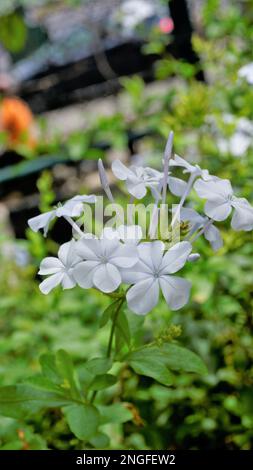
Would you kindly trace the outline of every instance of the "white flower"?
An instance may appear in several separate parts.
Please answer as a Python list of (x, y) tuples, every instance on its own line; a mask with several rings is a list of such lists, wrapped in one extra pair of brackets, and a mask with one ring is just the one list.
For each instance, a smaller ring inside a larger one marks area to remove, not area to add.
[(96, 196), (92, 195), (86, 196), (88, 195), (77, 195), (66, 202), (61, 206), (56, 209), (56, 216), (59, 217), (63, 216), (64, 218), (65, 216), (72, 217), (77, 217), (81, 216), (84, 211), (84, 203), (95, 203), (96, 201)]
[(248, 83), (248, 84), (253, 85), (253, 62), (252, 62), (245, 65), (239, 69), (238, 74), (239, 77), (245, 78)]
[(120, 160), (115, 160), (112, 164), (112, 170), (114, 174), (118, 179), (126, 182), (126, 186), (129, 193), (136, 198), (141, 199), (145, 196), (147, 192), (147, 188), (150, 188), (154, 196), (158, 196), (160, 192), (159, 187), (163, 179), (163, 173), (148, 167), (135, 166), (131, 166), (128, 169)]
[(253, 123), (249, 119), (242, 117), (237, 119), (232, 115), (226, 113), (223, 117), (224, 123), (234, 126), (235, 129), (232, 135), (225, 138), (221, 136), (217, 139), (217, 143), (219, 150), (223, 153), (229, 153), (235, 157), (243, 157), (252, 143), (253, 139)]
[(164, 244), (160, 241), (142, 243), (138, 246), (139, 260), (132, 270), (127, 270), (122, 272), (122, 281), (128, 284), (134, 284), (127, 293), (126, 297), (129, 308), (136, 314), (144, 315), (153, 309), (158, 304), (160, 288), (166, 301), (172, 310), (178, 310), (186, 304), (189, 298), (189, 294), (191, 285), (188, 281), (176, 276), (171, 276), (183, 267), (192, 249), (191, 243), (184, 241), (176, 244), (164, 254)]
[(60, 248), (58, 252), (58, 257), (47, 257), (43, 259), (40, 265), (40, 269), (38, 274), (43, 275), (49, 275), (39, 286), (42, 293), (47, 294), (54, 288), (61, 283), (63, 289), (69, 289), (75, 286), (76, 284), (72, 275), (73, 267), (81, 260), (75, 252), (75, 241), (71, 241), (64, 244)]
[(132, 244), (137, 245), (142, 238), (143, 236), (141, 227), (138, 225), (121, 225), (116, 229), (111, 228), (113, 227), (106, 227), (103, 231), (101, 237), (102, 238), (106, 238), (110, 240), (115, 239), (123, 241), (124, 243), (128, 243)]
[(175, 155), (173, 159), (170, 160), (169, 165), (170, 166), (180, 167), (184, 168), (183, 173), (189, 173), (201, 178), (206, 181), (211, 180), (216, 177), (214, 177), (208, 173), (210, 172), (206, 169), (201, 169), (198, 164), (194, 165), (190, 164), (189, 162), (177, 155)]
[(253, 229), (253, 208), (245, 198), (238, 198), (234, 196), (232, 187), (229, 180), (221, 179), (217, 179), (214, 181), (205, 182), (201, 180), (197, 180), (194, 187), (199, 197), (207, 199), (205, 206), (205, 212), (207, 216), (216, 221), (224, 221), (229, 215), (234, 207), (234, 212), (231, 223), (232, 228), (237, 231), (242, 230), (248, 231)]
[(168, 176), (168, 186), (172, 194), (181, 198), (186, 191), (187, 189), (187, 182), (176, 177), (174, 177)]
[[(147, 192), (147, 188), (150, 188), (151, 191), (156, 200), (161, 198), (162, 183), (164, 178), (163, 173), (159, 171), (146, 167), (132, 166), (128, 169), (121, 161), (115, 160), (112, 165), (112, 170), (115, 176), (122, 181), (126, 181), (126, 185), (128, 190), (130, 194), (138, 199), (143, 198)], [(170, 176), (169, 177), (170, 173), (168, 173), (168, 186), (172, 194), (176, 196), (182, 196), (187, 186), (186, 182), (178, 178)]]
[(109, 240), (108, 238), (94, 239), (85, 239), (83, 238), (76, 243), (76, 250), (78, 255), (84, 260), (76, 265), (73, 274), (76, 281), (82, 288), (89, 288), (94, 286), (103, 292), (111, 292), (117, 289), (121, 283), (121, 268), (132, 268), (138, 262), (138, 255), (136, 247), (128, 244), (122, 245), (117, 238)]
[(205, 227), (203, 233), (204, 237), (208, 240), (214, 251), (219, 250), (223, 245), (223, 241), (221, 237), (220, 231), (214, 226), (212, 222), (207, 224), (209, 219), (201, 216), (198, 212), (193, 209), (189, 208), (181, 208), (180, 213), (180, 218), (182, 221), (186, 221), (190, 223), (190, 233), (194, 232), (199, 229)]
[(88, 196), (84, 195), (77, 195), (64, 203), (64, 204), (57, 207), (51, 211), (41, 214), (28, 220), (28, 225), (34, 232), (38, 232), (39, 229), (44, 229), (44, 236), (46, 236), (49, 228), (50, 223), (54, 218), (59, 217), (79, 217), (84, 210), (84, 203), (95, 203), (97, 198), (93, 195)]

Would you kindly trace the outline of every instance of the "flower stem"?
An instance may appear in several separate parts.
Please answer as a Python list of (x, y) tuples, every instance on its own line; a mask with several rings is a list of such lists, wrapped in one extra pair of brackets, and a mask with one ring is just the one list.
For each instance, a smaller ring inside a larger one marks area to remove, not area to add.
[(185, 191), (181, 198), (179, 205), (178, 205), (175, 213), (173, 216), (171, 224), (172, 228), (174, 227), (176, 221), (177, 221), (180, 211), (183, 206), (185, 201), (191, 190), (193, 184), (196, 177), (196, 173), (192, 173), (189, 178)]
[[(120, 312), (122, 306), (125, 301), (125, 297), (123, 297), (119, 302), (119, 303), (113, 317), (111, 329), (109, 338), (107, 350), (106, 357), (109, 358), (111, 357), (113, 342), (114, 335), (117, 321), (118, 316)], [(90, 403), (93, 403), (96, 397), (97, 393), (97, 391), (94, 391), (91, 397)]]
[(110, 358), (112, 350), (113, 340), (114, 335), (117, 321), (118, 316), (120, 312), (120, 310), (125, 300), (125, 297), (123, 297), (123, 298), (119, 303), (114, 315), (112, 322), (112, 325), (110, 333), (109, 340), (108, 344), (106, 357), (109, 358)]
[(84, 234), (80, 228), (71, 218), (72, 217), (66, 216), (64, 216), (65, 220), (69, 223), (76, 232), (77, 233), (81, 236), (85, 235)]

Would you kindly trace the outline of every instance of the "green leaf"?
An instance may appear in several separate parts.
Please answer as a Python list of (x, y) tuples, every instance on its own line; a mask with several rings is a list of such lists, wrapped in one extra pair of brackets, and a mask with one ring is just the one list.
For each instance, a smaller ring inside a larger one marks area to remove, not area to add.
[(117, 381), (117, 377), (111, 374), (100, 374), (102, 375), (97, 375), (93, 380), (89, 386), (90, 389), (97, 391), (110, 387), (116, 383)]
[(102, 405), (98, 405), (97, 407), (99, 411), (100, 415), (100, 422), (101, 424), (112, 423), (123, 423), (133, 419), (133, 417), (131, 412), (121, 403), (117, 403), (109, 405), (106, 406)]
[(127, 360), (129, 364), (136, 373), (142, 375), (150, 377), (165, 385), (171, 385), (173, 382), (173, 377), (164, 363), (164, 359), (163, 355), (158, 348), (153, 348), (142, 348), (141, 350), (135, 351), (131, 353), (127, 356)]
[(120, 299), (117, 299), (106, 308), (103, 313), (100, 319), (99, 323), (99, 327), (101, 328), (105, 326), (111, 318), (118, 306)]
[(63, 350), (59, 350), (56, 354), (56, 363), (59, 373), (64, 380), (64, 382), (63, 387), (68, 389), (69, 388), (73, 397), (78, 399), (81, 397), (78, 388), (78, 380), (77, 380), (73, 364), (71, 359), (67, 352)]
[(110, 370), (112, 366), (112, 362), (111, 359), (107, 358), (93, 358), (85, 363), (84, 366), (87, 371), (91, 373), (92, 373), (93, 376), (101, 374), (104, 374)]
[(89, 442), (97, 449), (104, 449), (109, 446), (110, 441), (107, 435), (101, 432), (98, 432), (95, 436), (91, 438)]
[(16, 12), (13, 12), (0, 18), (0, 40), (6, 49), (13, 53), (18, 53), (24, 48), (27, 36), (27, 31), (26, 26), (24, 20), (20, 14)]
[(29, 385), (33, 387), (39, 388), (42, 390), (51, 391), (65, 395), (63, 391), (60, 387), (60, 386), (54, 383), (46, 377), (45, 377), (41, 375), (36, 375), (26, 379), (25, 385)]
[(82, 385), (89, 389), (91, 384), (95, 380), (96, 376), (102, 376), (106, 374), (108, 370), (112, 368), (112, 363), (111, 359), (105, 358), (94, 358), (79, 366), (78, 369), (79, 378)]
[(96, 408), (92, 405), (80, 404), (74, 404), (64, 408), (64, 413), (66, 417), (67, 422), (70, 428), (73, 433), (78, 439), (86, 441), (96, 435), (99, 422), (99, 413)]
[(191, 351), (175, 344), (165, 343), (159, 347), (157, 346), (145, 347), (132, 352), (126, 356), (126, 360), (136, 373), (154, 378), (156, 380), (166, 385), (171, 385), (173, 382), (173, 377), (169, 370), (180, 370), (188, 372), (194, 372), (199, 374), (203, 374), (207, 373), (207, 369), (201, 358)]
[(123, 311), (120, 311), (116, 321), (116, 329), (118, 329), (120, 334), (128, 346), (130, 345), (131, 337), (131, 335), (127, 317)]
[(195, 353), (188, 349), (182, 347), (175, 344), (169, 343), (164, 343), (160, 349), (164, 355), (166, 359), (166, 364), (170, 369), (175, 370), (181, 370), (187, 372), (193, 372), (198, 374), (203, 375), (208, 373), (207, 367), (201, 358)]
[(9, 386), (0, 388), (0, 415), (11, 417), (18, 419), (26, 417), (27, 415), (31, 415), (44, 408), (59, 407), (67, 405), (72, 401), (59, 392), (53, 391), (51, 388), (51, 384), (47, 390), (45, 383), (42, 384), (34, 383), (32, 384), (20, 384), (16, 386)]
[(57, 384), (61, 384), (62, 380), (57, 369), (55, 355), (51, 354), (45, 354), (40, 357), (40, 363), (43, 375), (53, 382)]

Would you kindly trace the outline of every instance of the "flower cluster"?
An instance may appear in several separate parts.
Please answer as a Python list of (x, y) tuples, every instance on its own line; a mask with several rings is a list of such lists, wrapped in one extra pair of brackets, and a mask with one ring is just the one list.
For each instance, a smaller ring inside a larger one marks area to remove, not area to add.
[[(194, 165), (173, 153), (173, 133), (171, 132), (165, 149), (163, 161), (163, 172), (147, 167), (132, 166), (128, 168), (120, 161), (113, 162), (112, 170), (116, 178), (123, 182), (133, 204), (135, 200), (144, 200), (149, 190), (154, 199), (154, 210), (151, 218), (148, 234), (144, 234), (142, 228), (134, 223), (120, 223), (116, 226), (106, 227), (101, 231), (100, 236), (85, 232), (81, 229), (77, 219), (85, 215), (87, 206), (96, 204), (96, 195), (77, 196), (52, 210), (29, 220), (29, 225), (35, 232), (42, 228), (46, 236), (51, 220), (63, 216), (71, 225), (74, 231), (72, 240), (62, 245), (58, 252), (58, 257), (46, 257), (41, 263), (39, 274), (47, 277), (40, 285), (41, 291), (46, 295), (59, 284), (65, 289), (69, 289), (77, 285), (84, 289), (94, 288), (106, 294), (117, 293), (125, 296), (129, 309), (138, 315), (144, 315), (153, 309), (159, 301), (160, 292), (172, 310), (178, 310), (188, 302), (191, 286), (189, 281), (175, 274), (183, 268), (186, 263), (198, 260), (200, 254), (192, 252), (194, 243), (202, 234), (215, 251), (221, 248), (223, 243), (220, 232), (214, 223), (224, 221), (232, 214), (231, 227), (237, 231), (241, 230), (248, 231), (253, 229), (253, 208), (247, 200), (236, 196), (229, 181), (209, 174), (208, 170), (201, 169), (198, 165)], [(164, 207), (169, 207), (165, 203), (172, 195), (179, 198), (177, 205), (166, 212), (171, 214), (171, 232), (176, 227), (182, 228), (179, 241), (173, 242), (173, 238), (162, 240), (157, 230), (158, 216)], [(190, 205), (185, 205), (191, 191), (195, 191), (198, 197), (205, 200), (204, 214), (200, 214)], [(98, 166), (101, 184), (110, 202), (115, 202), (101, 159)], [(181, 179), (172, 175), (175, 170), (182, 174)], [(156, 240), (150, 236), (151, 233), (158, 233)]]

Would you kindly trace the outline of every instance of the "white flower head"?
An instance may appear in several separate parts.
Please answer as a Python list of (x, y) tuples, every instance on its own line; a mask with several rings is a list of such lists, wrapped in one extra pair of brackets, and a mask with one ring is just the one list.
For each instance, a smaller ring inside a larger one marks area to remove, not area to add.
[(245, 198), (238, 198), (234, 196), (232, 187), (230, 181), (225, 179), (217, 179), (214, 181), (210, 181), (206, 182), (199, 179), (194, 185), (195, 190), (200, 197), (207, 200), (205, 207), (205, 212), (207, 216), (216, 221), (223, 221), (229, 216), (233, 207), (234, 211), (231, 223), (232, 228), (237, 231), (241, 230), (248, 231), (253, 230), (253, 208)]
[(248, 83), (248, 84), (253, 85), (253, 62), (249, 63), (240, 68), (238, 72), (238, 76), (245, 79)]
[(141, 199), (145, 196), (147, 192), (147, 188), (150, 188), (154, 196), (160, 196), (159, 192), (161, 188), (161, 183), (163, 179), (163, 173), (151, 168), (147, 167), (135, 166), (130, 166), (128, 169), (120, 160), (115, 160), (112, 164), (112, 170), (115, 176), (120, 180), (125, 181), (128, 192), (137, 199)]
[(88, 196), (84, 195), (77, 195), (64, 203), (63, 205), (60, 205), (51, 211), (41, 214), (28, 220), (28, 225), (34, 232), (38, 232), (42, 228), (44, 232), (44, 236), (46, 236), (50, 225), (51, 221), (59, 217), (80, 217), (84, 210), (84, 203), (96, 203), (96, 196), (92, 195)]
[(133, 245), (127, 244), (123, 245), (117, 238), (109, 239), (104, 237), (100, 239), (87, 239), (83, 238), (76, 243), (76, 248), (77, 254), (81, 257), (82, 261), (75, 266), (73, 276), (80, 287), (87, 288), (95, 287), (103, 292), (111, 292), (116, 290), (121, 284), (121, 268), (132, 268), (138, 262), (138, 255), (136, 247)]
[(76, 241), (71, 241), (63, 244), (59, 249), (58, 253), (58, 257), (47, 257), (42, 260), (38, 274), (48, 276), (39, 286), (42, 293), (47, 294), (54, 288), (58, 285), (60, 285), (65, 289), (69, 289), (75, 286), (76, 283), (72, 275), (73, 271), (73, 267), (81, 260), (78, 256), (75, 251), (75, 245)]
[(164, 254), (164, 244), (160, 241), (142, 243), (138, 246), (139, 260), (132, 270), (126, 270), (122, 272), (122, 276), (123, 282), (130, 285), (134, 284), (128, 291), (126, 295), (128, 306), (133, 312), (140, 315), (144, 315), (153, 309), (158, 304), (160, 288), (167, 303), (172, 310), (178, 310), (186, 304), (189, 298), (190, 289), (191, 285), (189, 281), (173, 275), (183, 267), (192, 249), (191, 243), (185, 241), (177, 243)]

